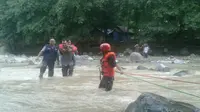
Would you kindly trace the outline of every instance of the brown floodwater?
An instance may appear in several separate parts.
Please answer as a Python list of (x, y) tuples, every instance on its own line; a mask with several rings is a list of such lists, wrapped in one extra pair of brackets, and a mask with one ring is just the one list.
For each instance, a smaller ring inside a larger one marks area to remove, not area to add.
[[(192, 104), (200, 108), (200, 99), (192, 96), (187, 95), (174, 91), (159, 87), (155, 85), (150, 84), (134, 78), (132, 76), (128, 76), (117, 74), (114, 82), (114, 86), (112, 92), (106, 92), (102, 90), (98, 89), (99, 79), (99, 75), (97, 66), (99, 61), (94, 59), (92, 62), (88, 62), (84, 64), (79, 65), (75, 68), (75, 72), (73, 77), (69, 77), (63, 78), (61, 75), (61, 68), (55, 68), (55, 76), (51, 78), (47, 78), (47, 71), (44, 75), (44, 78), (41, 80), (38, 78), (39, 70), (36, 66), (9, 66), (10, 64), (1, 64), (0, 73), (0, 112), (121, 112), (125, 110), (129, 103), (133, 101), (143, 92), (152, 92), (174, 100), (181, 101)], [(136, 67), (142, 64), (130, 63), (120, 63), (120, 65), (124, 67), (126, 72), (141, 74), (150, 74), (155, 75), (161, 77), (167, 77), (171, 78), (196, 82), (200, 82), (200, 66), (198, 66), (198, 63), (194, 63), (179, 65), (181, 64), (166, 64), (175, 68), (169, 73), (163, 73), (152, 71), (146, 70), (140, 71), (136, 70)], [(165, 81), (158, 79), (154, 79), (142, 78), (142, 79), (158, 84), (193, 94), (200, 97), (200, 86), (198, 85), (181, 83), (179, 82)], [(172, 73), (184, 69), (190, 69), (194, 71), (193, 74), (187, 76), (181, 77), (176, 77), (172, 76)], [(143, 63), (142, 65), (149, 67), (153, 67), (153, 63)]]

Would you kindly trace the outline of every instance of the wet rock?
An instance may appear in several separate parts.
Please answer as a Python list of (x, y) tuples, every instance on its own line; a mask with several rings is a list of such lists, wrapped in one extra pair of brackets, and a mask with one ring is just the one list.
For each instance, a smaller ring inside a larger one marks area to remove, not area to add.
[(139, 65), (137, 68), (137, 70), (146, 70), (149, 69), (143, 66)]
[(91, 60), (95, 60), (91, 57), (88, 57), (88, 60), (93, 61)]
[(139, 62), (143, 61), (143, 57), (140, 53), (136, 52), (132, 52), (134, 53), (131, 53), (130, 57), (130, 61), (133, 62)]
[(133, 51), (129, 48), (128, 48), (124, 51), (123, 55), (124, 53), (124, 56), (130, 56), (130, 55)]
[(198, 57), (194, 54), (190, 54), (189, 58), (188, 56), (189, 59)]
[(125, 111), (126, 112), (200, 112), (200, 109), (192, 105), (187, 103), (174, 101), (167, 98), (163, 97), (162, 96), (151, 93), (144, 93), (138, 97), (136, 101), (129, 104)]
[(149, 70), (154, 71), (154, 69), (153, 68), (149, 68)]
[(184, 56), (188, 56), (190, 54), (187, 48), (184, 48), (180, 50), (180, 54)]
[(189, 62), (190, 61), (186, 61), (178, 59), (174, 59), (172, 62), (172, 63), (177, 64), (185, 64)]
[(170, 68), (166, 66), (163, 64), (160, 64), (156, 65), (155, 71), (156, 69), (156, 71), (165, 72), (170, 72)]
[(189, 74), (189, 71), (187, 70), (183, 70), (178, 72), (172, 75), (176, 76), (180, 76), (178, 77), (184, 76)]

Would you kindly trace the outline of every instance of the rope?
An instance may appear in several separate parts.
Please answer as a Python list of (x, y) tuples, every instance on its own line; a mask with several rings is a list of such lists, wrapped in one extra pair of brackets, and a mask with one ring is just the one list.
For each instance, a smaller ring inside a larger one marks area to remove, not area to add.
[(132, 75), (145, 77), (158, 79), (167, 80), (178, 82), (187, 83), (191, 84), (195, 84), (200, 85), (200, 83), (196, 82), (186, 81), (174, 79), (167, 78), (163, 78), (150, 75), (146, 75), (138, 74), (126, 73)]
[(180, 93), (191, 96), (195, 97), (200, 99), (200, 96), (199, 96), (192, 94), (182, 91), (171, 88), (161, 85), (147, 81), (140, 78), (138, 78), (134, 76), (127, 75), (123, 74), (126, 76), (137, 79), (138, 80), (139, 80), (152, 84), (160, 87), (163, 88), (170, 90), (173, 90)]

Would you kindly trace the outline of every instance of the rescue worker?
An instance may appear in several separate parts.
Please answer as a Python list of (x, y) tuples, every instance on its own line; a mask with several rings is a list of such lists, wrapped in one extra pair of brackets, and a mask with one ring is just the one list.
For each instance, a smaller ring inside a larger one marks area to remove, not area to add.
[(39, 77), (42, 78), (43, 78), (43, 75), (46, 70), (46, 69), (48, 65), (48, 77), (52, 77), (54, 74), (54, 67), (56, 59), (58, 60), (58, 64), (59, 62), (59, 57), (58, 50), (55, 45), (55, 41), (54, 39), (50, 39), (49, 44), (45, 45), (39, 53), (37, 58), (36, 58), (37, 60), (39, 56), (43, 55), (42, 65), (40, 69), (40, 73)]
[(59, 49), (61, 56), (62, 73), (63, 77), (68, 76), (72, 76), (73, 74), (74, 67), (76, 63), (74, 54), (73, 54), (72, 50), (72, 46), (67, 42), (63, 44), (63, 48), (61, 49)]
[(101, 72), (103, 76), (103, 77), (99, 85), (99, 88), (105, 88), (106, 91), (108, 91), (112, 90), (113, 83), (114, 79), (115, 71), (115, 66), (118, 69), (121, 74), (123, 73), (119, 66), (116, 63), (116, 56), (114, 52), (111, 52), (111, 48), (110, 44), (106, 43), (104, 43), (100, 45), (100, 49), (103, 54), (103, 56), (101, 60), (100, 59), (101, 65)]

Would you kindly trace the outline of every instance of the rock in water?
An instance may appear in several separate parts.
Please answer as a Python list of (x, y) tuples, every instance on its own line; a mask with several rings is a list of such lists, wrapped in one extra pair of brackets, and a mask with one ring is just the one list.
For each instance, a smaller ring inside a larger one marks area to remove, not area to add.
[(158, 64), (155, 69), (156, 71), (165, 72), (170, 72), (170, 68), (166, 66), (163, 64)]
[(95, 60), (91, 57), (89, 57), (88, 60), (90, 61)]
[(190, 54), (189, 58), (192, 59), (192, 58), (196, 58), (197, 56), (194, 54)]
[(136, 101), (129, 104), (125, 111), (126, 112), (200, 112), (200, 109), (194, 106), (186, 103), (174, 101), (158, 95), (151, 93), (142, 93), (144, 94), (140, 95)]
[(129, 56), (132, 52), (133, 51), (129, 48), (127, 48), (124, 52), (124, 54), (123, 52), (124, 56)]
[(149, 69), (143, 66), (139, 65), (137, 68), (137, 70), (146, 70)]
[(179, 72), (178, 72), (172, 75), (177, 76), (184, 76), (189, 74), (189, 71), (187, 70), (183, 70)]
[(143, 61), (143, 57), (140, 53), (136, 52), (132, 52), (134, 53), (131, 53), (130, 57), (130, 61), (133, 62), (139, 62)]

